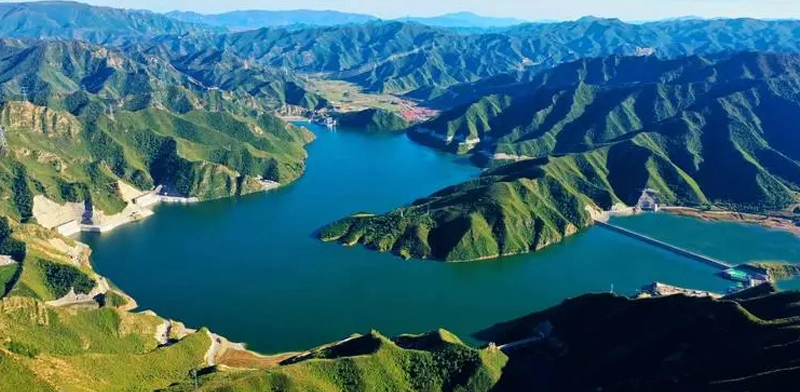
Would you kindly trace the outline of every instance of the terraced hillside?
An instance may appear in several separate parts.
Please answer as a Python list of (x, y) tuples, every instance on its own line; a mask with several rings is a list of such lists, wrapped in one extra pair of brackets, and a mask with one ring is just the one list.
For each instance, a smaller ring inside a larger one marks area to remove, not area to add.
[(743, 53), (719, 60), (691, 57), (673, 60), (613, 57), (578, 61), (543, 73), (527, 86), (529, 95), (492, 95), (466, 106), (445, 113), (409, 134), (415, 140), (453, 152), (471, 153), (476, 160), (499, 168), (484, 173), (479, 179), (442, 191), (384, 216), (358, 214), (321, 230), (321, 239), (364, 244), (374, 249), (394, 252), (405, 257), (428, 257), (451, 261), (473, 260), (537, 250), (591, 224), (587, 209), (607, 209), (618, 202), (633, 205), (644, 188), (656, 189), (664, 203), (680, 205), (718, 206), (747, 211), (782, 210), (796, 204), (800, 181), (800, 142), (792, 126), (800, 110), (800, 57), (793, 55)]
[(261, 178), (284, 183), (295, 179), (303, 172), (305, 153), (303, 146), (314, 137), (310, 132), (288, 125), (269, 114), (272, 105), (260, 91), (249, 92), (243, 87), (209, 87), (157, 57), (138, 52), (120, 52), (75, 41), (23, 41), (5, 40), (0, 42), (0, 74), (2, 78), (0, 120), (8, 145), (5, 158), (0, 163), (0, 214), (24, 220), (32, 218), (32, 197), (41, 194), (57, 202), (88, 202), (108, 214), (120, 211), (125, 205), (118, 182), (122, 181), (141, 190), (150, 189), (156, 185), (167, 185), (174, 193), (208, 199), (258, 191)]

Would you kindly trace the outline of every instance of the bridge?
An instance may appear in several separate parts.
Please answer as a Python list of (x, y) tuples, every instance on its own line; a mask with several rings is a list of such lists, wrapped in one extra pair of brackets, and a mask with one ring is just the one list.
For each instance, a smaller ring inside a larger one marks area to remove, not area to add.
[(691, 259), (721, 270), (725, 270), (735, 267), (732, 265), (710, 257), (698, 254), (653, 238), (632, 231), (597, 219), (595, 223), (599, 226), (623, 235), (646, 243), (670, 252), (677, 255)]

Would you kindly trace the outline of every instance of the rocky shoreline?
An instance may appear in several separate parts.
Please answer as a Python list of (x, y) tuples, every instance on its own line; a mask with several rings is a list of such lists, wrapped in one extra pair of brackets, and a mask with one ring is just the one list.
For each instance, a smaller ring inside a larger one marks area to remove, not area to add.
[(754, 224), (771, 229), (783, 230), (791, 233), (800, 237), (800, 221), (778, 216), (762, 214), (742, 213), (724, 210), (720, 210), (706, 211), (688, 207), (661, 207), (662, 211), (677, 215), (691, 217), (708, 221), (731, 222)]

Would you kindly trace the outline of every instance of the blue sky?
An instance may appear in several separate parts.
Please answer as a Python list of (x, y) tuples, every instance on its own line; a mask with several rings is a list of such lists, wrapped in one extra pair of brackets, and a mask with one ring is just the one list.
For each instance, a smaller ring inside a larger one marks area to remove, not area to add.
[(399, 1), (383, 0), (87, 0), (90, 4), (129, 8), (148, 9), (161, 12), (176, 9), (212, 13), (241, 9), (325, 9), (372, 14), (385, 18), (394, 18), (408, 15), (427, 16), (457, 11), (469, 11), (492, 16), (511, 16), (530, 20), (553, 19), (574, 19), (581, 16), (590, 15), (621, 18), (627, 20), (645, 20), (692, 15), (710, 17), (800, 18), (800, 0), (403, 0)]

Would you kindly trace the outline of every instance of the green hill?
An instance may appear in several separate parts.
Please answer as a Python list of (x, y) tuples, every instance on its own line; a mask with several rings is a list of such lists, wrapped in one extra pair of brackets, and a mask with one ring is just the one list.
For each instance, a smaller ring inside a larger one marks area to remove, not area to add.
[(350, 127), (372, 133), (377, 132), (397, 132), (406, 130), (411, 124), (398, 115), (387, 110), (379, 109), (367, 109), (357, 112), (343, 113), (337, 117), (338, 124), (345, 127)]
[(566, 182), (556, 171), (550, 172), (542, 167), (517, 164), (484, 173), (480, 178), (442, 190), (426, 198), (414, 202), (412, 206), (401, 208), (384, 215), (357, 214), (327, 226), (318, 233), (323, 241), (338, 241), (350, 245), (361, 243), (372, 249), (392, 252), (406, 258), (430, 258), (447, 261), (469, 261), (529, 252), (546, 247), (590, 225), (592, 221), (587, 206), (593, 206), (591, 199), (578, 191), (580, 184)]
[(675, 205), (718, 206), (747, 211), (783, 210), (795, 204), (800, 186), (800, 145), (790, 125), (800, 106), (800, 57), (793, 55), (742, 53), (718, 61), (696, 57), (672, 60), (616, 57), (584, 60), (547, 71), (528, 84), (529, 95), (493, 95), (446, 113), (408, 133), (413, 140), (454, 152), (471, 154), (476, 161), (495, 167), (476, 180), (441, 191), (408, 207), (380, 216), (360, 214), (335, 223), (320, 231), (322, 240), (338, 240), (347, 244), (364, 243), (368, 247), (409, 257), (422, 257), (453, 261), (473, 260), (537, 250), (591, 224), (586, 209), (607, 209), (617, 203), (634, 204), (645, 187), (657, 190), (663, 203)]
[(19, 219), (30, 219), (33, 195), (42, 194), (55, 201), (88, 201), (105, 212), (118, 212), (124, 205), (116, 181), (121, 180), (143, 190), (162, 184), (180, 194), (208, 199), (252, 192), (260, 188), (257, 179), (264, 178), (284, 183), (294, 180), (302, 173), (306, 154), (302, 147), (314, 137), (310, 132), (288, 125), (268, 114), (273, 106), (260, 91), (249, 92), (243, 88), (210, 88), (157, 57), (138, 52), (121, 52), (74, 41), (19, 41), (5, 40), (0, 43), (1, 88), (0, 122), (8, 142), (7, 158), (0, 161), (0, 182), (7, 184), (0, 189), (0, 213)]

